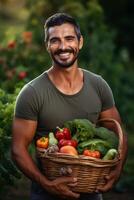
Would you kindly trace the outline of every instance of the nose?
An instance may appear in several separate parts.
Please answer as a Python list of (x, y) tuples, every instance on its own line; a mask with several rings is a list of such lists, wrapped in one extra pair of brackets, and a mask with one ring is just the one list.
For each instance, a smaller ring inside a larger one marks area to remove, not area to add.
[(62, 50), (66, 49), (67, 44), (66, 43), (64, 40), (60, 42), (60, 44), (59, 48)]

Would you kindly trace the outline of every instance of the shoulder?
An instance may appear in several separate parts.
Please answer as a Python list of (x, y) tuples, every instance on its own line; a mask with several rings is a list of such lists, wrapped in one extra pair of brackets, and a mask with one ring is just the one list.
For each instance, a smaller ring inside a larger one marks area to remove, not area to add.
[(44, 95), (43, 92), (46, 84), (45, 83), (45, 77), (44, 73), (32, 80), (23, 87), (20, 91), (16, 99), (15, 108), (15, 116), (26, 119), (37, 119), (37, 115), (40, 110), (43, 103), (43, 99)]
[(113, 94), (111, 89), (109, 85), (103, 77), (99, 75), (89, 71), (85, 70), (84, 69), (86, 84), (87, 84), (89, 89), (89, 86), (91, 90), (91, 87), (93, 91), (95, 91), (101, 100), (102, 106), (102, 110), (105, 110), (110, 108), (114, 106), (115, 103), (114, 100)]
[(101, 75), (94, 73), (85, 69), (83, 69), (84, 75), (85, 77), (86, 75), (87, 81), (88, 79), (91, 83), (91, 81), (96, 82), (101, 79), (103, 79), (101, 76)]
[(96, 79), (100, 77), (101, 76), (97, 74), (88, 70), (84, 69), (82, 69), (84, 73), (85, 74), (89, 77), (94, 78), (92, 79)]
[(85, 81), (86, 79), (86, 84), (90, 85), (90, 87), (94, 88), (101, 96), (102, 94), (102, 93), (106, 91), (110, 91), (111, 89), (107, 81), (100, 75), (84, 69), (83, 72), (84, 70)]
[(47, 84), (48, 80), (47, 76), (47, 72), (46, 71), (44, 72), (40, 75), (34, 79), (29, 82), (28, 85), (35, 89), (36, 90), (37, 89), (41, 89), (42, 87), (43, 86)]
[(26, 93), (30, 94), (34, 93), (38, 93), (45, 89), (47, 84), (47, 76), (45, 71), (44, 73), (43, 73), (29, 82), (25, 85), (23, 87), (20, 92), (20, 94), (23, 93), (28, 94)]
[(87, 70), (83, 69), (84, 75), (86, 82), (94, 87), (100, 87), (104, 84), (106, 83), (106, 82), (102, 76), (100, 75)]

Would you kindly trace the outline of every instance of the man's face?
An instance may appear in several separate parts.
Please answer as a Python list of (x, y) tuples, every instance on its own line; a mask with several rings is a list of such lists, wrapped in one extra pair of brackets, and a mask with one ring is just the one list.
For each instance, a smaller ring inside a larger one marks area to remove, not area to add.
[(50, 27), (48, 31), (48, 36), (49, 34), (47, 45), (47, 49), (51, 56), (53, 60), (55, 66), (66, 68), (70, 67), (74, 64), (77, 59), (79, 51), (81, 48), (83, 43), (82, 38), (82, 36), (79, 42), (75, 31), (73, 25), (69, 24), (70, 23), (66, 23), (59, 26)]

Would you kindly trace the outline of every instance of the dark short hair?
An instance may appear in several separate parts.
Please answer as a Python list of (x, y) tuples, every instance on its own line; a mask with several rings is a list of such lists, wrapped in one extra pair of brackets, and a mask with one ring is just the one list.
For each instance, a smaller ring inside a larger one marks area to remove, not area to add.
[(71, 16), (65, 13), (57, 13), (49, 17), (46, 21), (44, 26), (45, 32), (45, 42), (47, 42), (49, 37), (48, 31), (50, 27), (57, 26), (59, 26), (65, 23), (69, 23), (73, 25), (77, 36), (78, 40), (80, 40), (81, 34), (80, 28), (78, 24), (75, 19)]

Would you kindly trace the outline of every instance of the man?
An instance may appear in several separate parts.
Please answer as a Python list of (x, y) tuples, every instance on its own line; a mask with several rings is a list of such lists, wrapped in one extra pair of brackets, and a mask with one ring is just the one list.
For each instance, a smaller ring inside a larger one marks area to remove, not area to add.
[[(34, 200), (48, 200), (65, 199), (100, 200), (102, 199), (101, 195), (97, 193), (91, 194), (79, 194), (71, 191), (71, 187), (77, 186), (77, 177), (61, 177), (51, 181), (46, 178), (41, 172), (31, 157), (28, 152), (28, 148), (35, 137), (43, 135), (49, 132), (55, 130), (56, 126), (62, 126), (65, 121), (77, 118), (86, 118), (95, 123), (96, 123), (98, 119), (105, 118), (113, 118), (121, 123), (119, 114), (115, 106), (111, 90), (102, 77), (78, 67), (78, 63), (77, 60), (79, 52), (83, 45), (83, 38), (78, 25), (72, 17), (63, 13), (58, 13), (48, 18), (45, 24), (45, 37), (46, 47), (52, 59), (52, 67), (26, 85), (21, 91), (17, 98), (13, 126), (12, 156), (18, 166), (26, 176), (33, 181), (31, 199)], [(120, 175), (126, 155), (126, 138), (124, 134), (124, 147), (121, 161), (115, 170), (108, 176), (106, 185), (102, 188), (98, 188), (98, 191), (105, 192), (111, 188)]]

